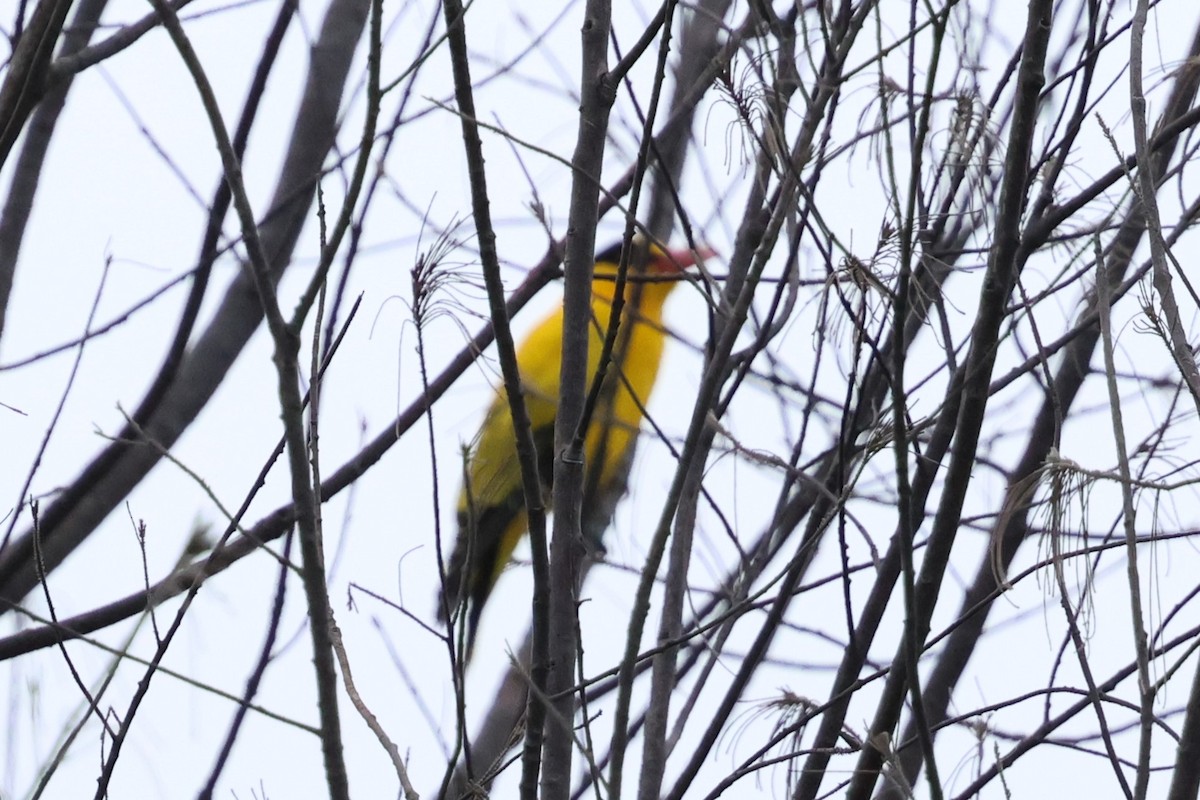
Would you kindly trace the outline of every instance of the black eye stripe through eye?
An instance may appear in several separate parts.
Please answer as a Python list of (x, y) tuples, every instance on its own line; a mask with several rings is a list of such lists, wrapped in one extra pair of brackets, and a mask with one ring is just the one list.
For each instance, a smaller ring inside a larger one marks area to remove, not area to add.
[(622, 245), (619, 241), (597, 254), (596, 259), (597, 262), (605, 262), (615, 264), (619, 262), (621, 254)]

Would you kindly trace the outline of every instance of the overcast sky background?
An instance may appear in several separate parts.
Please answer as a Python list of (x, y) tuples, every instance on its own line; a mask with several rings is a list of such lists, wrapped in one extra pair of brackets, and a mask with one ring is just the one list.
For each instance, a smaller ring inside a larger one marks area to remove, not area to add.
[[(81, 335), (110, 259), (95, 318), (103, 324), (192, 268), (220, 163), (193, 86), (166, 34), (155, 30), (130, 49), (78, 77), (54, 144), (23, 250), (0, 357), (6, 365)], [(424, 796), (432, 796), (445, 764), (438, 726), (452, 725), (453, 699), (441, 645), (411, 620), (362, 594), (347, 608), (350, 583), (385, 596), (432, 624), (436, 581), (430, 452), (423, 424), (324, 511), (331, 594), (362, 695), (400, 747)], [(417, 249), (469, 211), (459, 120), (435, 105), (451, 97), (445, 50), (420, 74), (409, 113), (422, 115), (403, 128), (385, 166), (392, 181), (372, 211), (350, 289), (363, 303), (326, 378), (320, 442), (327, 475), (420, 393), (416, 340), (406, 302)], [(480, 115), (532, 144), (568, 156), (575, 137), (580, 5), (488, 0), (474, 4), (467, 19), (477, 81), (494, 69), (508, 72), (478, 89)], [(181, 467), (164, 462), (50, 580), (58, 615), (69, 616), (139, 589), (144, 571), (130, 516), (147, 524), (146, 569), (152, 581), (167, 573), (196, 522), (222, 526), (222, 513)], [(43, 497), (71, 479), (136, 405), (158, 366), (187, 288), (184, 283), (87, 346), (32, 491)], [(117, 769), (111, 797), (190, 797), (204, 784), (236, 704), (167, 675), (158, 676)], [(270, 342), (261, 330), (206, 410), (172, 451), (228, 509), (236, 507), (281, 433)], [(261, 647), (276, 579), (275, 560), (261, 556), (245, 560), (204, 586), (165, 664), (211, 687), (238, 695)], [(611, 562), (591, 574), (581, 615), (589, 664), (606, 665), (618, 658), (636, 575), (674, 465), (664, 445), (644, 436), (631, 493), (606, 540)], [(49, 650), (0, 665), (0, 698), (9, 732), (0, 767), (0, 797), (24, 797), (81, 699), (57, 650)], [(991, 621), (996, 631), (974, 657), (986, 678), (959, 687), (973, 707), (1044, 686), (1062, 629), (1051, 587), (1031, 579), (1015, 586)], [(529, 210), (532, 180), (557, 236), (565, 232), (570, 184), (566, 167), (531, 151), (520, 152), (528, 178), (508, 144), (494, 134), (484, 139), (500, 247), (511, 286), (544, 253), (547, 237)], [(697, 231), (720, 253), (728, 253), (747, 183), (746, 155), (728, 105), (711, 96), (697, 119), (695, 148), (681, 195)], [(295, 798), (320, 796), (324, 772), (316, 736), (252, 712), (217, 796)], [(76, 354), (70, 351), (18, 370), (0, 371), (0, 476), (0, 504), (11, 509), (66, 386)], [(232, 127), (277, 3), (196, 1), (186, 11), (187, 26)], [(744, 728), (719, 747), (711, 775), (723, 775), (757, 746), (772, 725), (754, 707), (784, 688), (821, 699), (841, 649), (799, 628), (781, 637), (744, 703)], [(265, 111), (244, 163), (251, 199), (261, 211), (270, 195), (303, 81), (309, 41), (325, 5), (304, 0), (267, 93)], [(703, 299), (686, 286), (668, 304), (669, 325), (683, 340), (670, 346), (650, 411), (669, 436), (682, 437), (690, 414), (706, 331)], [(506, 573), (486, 610), (467, 689), (472, 720), (484, 712), (528, 620), (528, 569)], [(473, 436), (496, 376), (482, 363), (460, 380), (434, 411), (443, 537), (453, 538), (459, 445)], [(317, 723), (302, 590), (295, 582), (288, 595), (282, 638), (290, 641), (270, 668), (256, 702), (289, 718)], [(825, 221), (857, 249), (873, 250), (886, 202), (864, 151), (833, 165), (844, 174), (821, 184)], [(769, 517), (779, 477), (770, 467), (726, 456), (714, 462), (707, 484), (738, 531), (752, 536)], [(1058, 768), (1051, 748), (1041, 748), (1008, 779), (1014, 797), (1084, 796), (1092, 779), (1111, 797), (1112, 776)], [(792, 421), (765, 387), (751, 383), (725, 423), (747, 447), (779, 452)], [(346, 753), (354, 796), (393, 796), (396, 778), (385, 753), (345, 703)], [(1098, 577), (1119, 587), (1098, 596), (1092, 618), (1099, 666), (1128, 660), (1128, 604), (1115, 566)], [(416, 53), (432, 13), (431, 3), (387, 3), (384, 79), (396, 76)], [(93, 722), (50, 787), (49, 797), (91, 796), (105, 745)], [(1184, 1), (1152, 13), (1146, 61), (1170, 64), (1190, 39), (1194, 14)], [(1063, 455), (1097, 469), (1113, 466), (1101, 403), (1097, 393), (1094, 414), (1067, 430)], [(438, 318), (426, 332), (432, 374), (479, 328), (479, 319), (461, 311)], [(692, 582), (711, 586), (731, 552), (711, 519), (699, 529)], [(622, 96), (606, 161), (609, 178), (624, 172), (636, 150), (636, 119)], [(1025, 4), (1016, 4), (981, 52), (983, 82), (1019, 39)], [(816, 301), (800, 313), (777, 347), (803, 368), (812, 348)], [(969, 735), (959, 732), (939, 739), (944, 780), (971, 773)], [(319, 243), (314, 220), (307, 228), (282, 293), (290, 299), (309, 277)], [(1158, 344), (1126, 324), (1120, 329), (1123, 363), (1170, 362)], [(1195, 582), (1195, 562), (1177, 561), (1187, 546), (1155, 561), (1162, 594)], [(1101, 111), (1128, 153), (1132, 148), (1127, 86), (1120, 82)], [(996, 400), (998, 419), (1019, 427), (1039, 400), (1018, 387)], [(246, 518), (255, 521), (290, 497), (285, 473), (278, 466)], [(1109, 168), (1115, 159), (1098, 128), (1084, 132), (1096, 160), (1078, 164), (1080, 182)], [(613, 16), (625, 43), (640, 31), (653, 7), (618, 2)], [(76, 642), (71, 658), (91, 685), (108, 665), (108, 653)], [(143, 671), (133, 664), (120, 669), (107, 701), (122, 713)], [(341, 144), (352, 147), (361, 121), (362, 86), (353, 82)], [(110, 29), (148, 14), (148, 3), (119, 0), (104, 15)], [(1195, 494), (1187, 490), (1165, 501), (1181, 527), (1196, 525)], [(526, 331), (559, 296), (555, 285), (517, 317), (514, 328)], [(975, 510), (994, 509), (1004, 483), (999, 473), (980, 480)], [(868, 71), (844, 100), (851, 108), (872, 106), (876, 76)], [(1016, 733), (1040, 716), (1040, 707), (1001, 712), (996, 724)], [(975, 533), (960, 539), (963, 582), (987, 544)], [(1147, 430), (1162, 413), (1164, 398), (1147, 396), (1131, 424)], [(782, 776), (744, 780), (735, 796), (782, 791)], [(1089, 513), (1105, 518), (1120, 502), (1115, 486), (1094, 495)], [(454, 298), (478, 315), (484, 308), (481, 291), (464, 283)], [(951, 304), (969, 321), (977, 284), (963, 284)], [(837, 582), (807, 599), (842, 614)], [(213, 282), (227, 283), (239, 265), (229, 256), (218, 262)], [(116, 647), (132, 632), (127, 623), (96, 637)], [(151, 654), (155, 639), (144, 624), (131, 650)], [(476, 273), (468, 219), (459, 256)], [(614, 216), (603, 223), (600, 242), (616, 239), (622, 226)], [(810, 572), (814, 579), (839, 568), (831, 552)], [(1065, 319), (1077, 311), (1078, 293), (1065, 293), (1059, 305)], [(892, 528), (875, 528), (863, 519), (881, 550)], [(513, 796), (514, 774), (498, 783), (496, 796)], [(821, 278), (826, 265), (810, 262), (801, 277)], [(898, 8), (893, 36), (903, 30), (907, 9)], [(1017, 362), (1010, 352), (996, 367), (999, 375)], [(340, 178), (325, 185), (336, 208)], [(544, 33), (540, 46), (521, 57), (533, 35)], [(8, 615), (4, 631), (26, 624)], [(1126, 65), (1106, 63), (1113, 77)]]

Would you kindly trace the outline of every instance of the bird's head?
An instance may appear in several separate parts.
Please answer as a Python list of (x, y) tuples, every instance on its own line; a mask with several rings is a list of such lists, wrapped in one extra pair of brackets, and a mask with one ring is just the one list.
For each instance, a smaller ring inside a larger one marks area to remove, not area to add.
[[(644, 301), (661, 303), (675, 286), (680, 283), (682, 274), (690, 267), (705, 259), (715, 256), (715, 252), (704, 246), (696, 250), (682, 249), (667, 250), (651, 242), (639, 233), (632, 241), (627, 276), (626, 299), (639, 291)], [(622, 251), (622, 243), (618, 242), (598, 253), (595, 260), (594, 279), (594, 290), (596, 294), (612, 297)]]

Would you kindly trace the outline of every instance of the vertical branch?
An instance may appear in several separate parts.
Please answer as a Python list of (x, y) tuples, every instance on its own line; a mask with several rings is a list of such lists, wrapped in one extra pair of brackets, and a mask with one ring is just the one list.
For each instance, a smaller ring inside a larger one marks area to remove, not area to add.
[[(545, 513), (540, 486), (536, 451), (531, 424), (523, 397), (514, 341), (510, 330), (492, 224), (484, 161), (473, 96), (465, 29), (465, 12), (460, 0), (445, 0), (443, 6), (455, 85), (455, 94), (461, 122), (471, 191), (472, 208), (496, 345), (514, 429), (534, 565), (533, 617), (534, 621), (534, 661), (531, 678), (535, 691), (530, 693), (531, 698), (541, 695), (545, 687), (544, 658), (537, 657), (545, 651), (544, 640), (537, 632), (546, 630), (546, 592), (548, 567), (545, 560)], [(536, 786), (537, 760), (540, 749), (540, 726), (530, 723), (523, 769), (523, 795), (527, 796), (525, 787)]]
[[(1026, 254), (1020, 246), (1020, 225), (1030, 180), (1030, 158), (1052, 19), (1052, 0), (1033, 0), (1029, 6), (1010, 134), (993, 241), (980, 296), (979, 311), (971, 331), (971, 349), (966, 363), (955, 435), (943, 493), (916, 585), (918, 613), (916, 639), (923, 643), (960, 521), (989, 397), (989, 385), (1008, 299)], [(901, 644), (895, 657), (867, 739), (891, 734), (900, 716), (907, 681), (908, 645)], [(871, 794), (885, 754), (878, 747), (868, 746), (862, 751), (846, 797), (866, 799)]]
[(1167, 800), (1190, 800), (1196, 798), (1200, 792), (1200, 666), (1197, 666), (1189, 692), (1184, 721), (1181, 731)]
[[(337, 673), (334, 663), (332, 633), (333, 619), (329, 600), (319, 520), (318, 489), (308, 471), (307, 454), (299, 365), (301, 316), (290, 324), (284, 319), (275, 294), (271, 266), (259, 234), (257, 222), (245, 192), (239, 160), (231, 142), (214, 93), (201, 64), (173, 10), (162, 0), (152, 0), (196, 85), (213, 132), (250, 258), (250, 272), (275, 348), (274, 356), (293, 498), (297, 508), (297, 523), (303, 567), (302, 576), (309, 612), (326, 778), (330, 794), (336, 800), (349, 799), (348, 779), (342, 750)], [(371, 43), (369, 59), (375, 97), (378, 93), (378, 79), (382, 0), (374, 0), (372, 7)], [(360, 167), (369, 157), (369, 148), (359, 153)]]
[(1147, 0), (1138, 0), (1131, 27), (1130, 82), (1131, 117), (1133, 124), (1138, 169), (1136, 190), (1143, 205), (1147, 223), (1153, 267), (1153, 283), (1162, 304), (1169, 347), (1197, 407), (1200, 412), (1200, 370), (1197, 366), (1180, 317), (1179, 307), (1173, 292), (1171, 275), (1167, 263), (1168, 252), (1163, 239), (1163, 232), (1156, 197), (1157, 189), (1153, 170), (1147, 168), (1151, 163), (1146, 118), (1146, 103), (1142, 82), (1142, 58), (1144, 32), (1148, 10)]
[[(1145, 97), (1142, 82), (1143, 40), (1148, 11), (1148, 0), (1137, 0), (1131, 26), (1130, 57), (1129, 65), (1131, 109), (1137, 160), (1137, 192), (1144, 210), (1153, 266), (1153, 283), (1161, 302), (1169, 347), (1196, 406), (1200, 411), (1200, 375), (1181, 322), (1178, 305), (1174, 296), (1156, 195), (1157, 188), (1148, 141)], [(1148, 649), (1138, 567), (1136, 536), (1130, 472), (1117, 390), (1107, 303), (1101, 287), (1103, 280), (1098, 278), (1098, 290), (1101, 294), (1101, 328), (1104, 338), (1104, 351), (1113, 426), (1121, 477), (1123, 518), (1127, 543), (1126, 563), (1141, 709), (1141, 732), (1134, 797), (1138, 800), (1145, 798), (1150, 774), (1151, 739), (1154, 717), (1154, 689), (1150, 678)]]
[[(678, 646), (673, 644), (682, 632), (682, 617), (697, 509), (707, 458), (697, 458), (688, 466), (672, 540), (663, 604), (657, 639), (662, 646), (652, 663), (651, 696), (645, 716), (644, 742), (638, 796), (642, 800), (660, 797), (669, 749), (667, 735), (671, 697), (675, 688)], [(681, 31), (679, 47), (681, 62), (676, 78), (674, 107), (691, 86), (700, 64), (715, 55), (717, 22), (723, 18), (728, 6), (726, 0), (709, 0)], [(691, 113), (687, 125), (677, 127), (659, 159), (657, 178), (651, 200), (649, 226), (652, 234), (666, 238), (671, 229), (677, 200), (676, 192), (686, 152), (686, 141), (691, 132)], [(667, 3), (659, 65), (664, 65), (670, 40), (675, 4)], [(662, 76), (661, 66), (654, 85), (657, 93)]]
[[(828, 132), (837, 109), (845, 62), (873, 4), (865, 3), (854, 9), (847, 3), (840, 6), (825, 40), (826, 47), (813, 92), (806, 96), (806, 111), (789, 154), (775, 163), (780, 154), (773, 149), (764, 149), (757, 154), (765, 177), (756, 183), (738, 232), (723, 302), (732, 309), (717, 320), (720, 335), (697, 402), (697, 411), (703, 411), (710, 372), (722, 371), (719, 380), (724, 382), (732, 348), (731, 338), (739, 335), (766, 258), (776, 243), (785, 222), (791, 218), (802, 198), (808, 198), (808, 186), (799, 175), (807, 164), (823, 121)], [(693, 754), (667, 796), (673, 799), (686, 797), (690, 786), (720, 736), (723, 727), (765, 657), (803, 575), (811, 561), (822, 525), (818, 524), (804, 538), (787, 568), (767, 613), (735, 676), (705, 728)], [(778, 545), (804, 514), (797, 509), (811, 509), (813, 493), (809, 484), (791, 502), (783, 503), (761, 542), (766, 550)], [(777, 166), (783, 174), (781, 184), (769, 202), (765, 202), (766, 180)], [(708, 450), (696, 447), (689, 437), (680, 459), (686, 464)], [(661, 557), (661, 550), (654, 549), (649, 559)], [(711, 425), (705, 435), (711, 443)], [(623, 710), (618, 699), (618, 716)]]
[[(611, 0), (587, 0), (581, 34), (580, 116), (576, 144), (572, 159), (573, 176), (566, 247), (560, 393), (555, 424), (555, 454), (553, 482), (554, 523), (551, 544), (549, 599), (550, 609), (546, 692), (551, 701), (547, 725), (568, 724), (574, 717), (573, 670), (577, 648), (576, 607), (577, 584), (582, 555), (581, 508), (584, 485), (584, 452), (574, 437), (583, 414), (588, 376), (589, 327), (591, 320), (591, 284), (599, 203), (599, 187), (610, 110), (615, 98), (615, 86), (608, 72), (608, 53), (611, 16)], [(542, 800), (565, 800), (569, 796), (573, 739), (570, 730), (548, 731), (543, 747), (541, 794)], [(522, 798), (533, 800), (532, 785), (522, 785)], [(541, 701), (530, 692), (530, 707)]]
[[(1106, 251), (1104, 268), (1096, 270), (1096, 281), (1073, 327), (1083, 332), (1064, 348), (1054, 378), (1048, 381), (1047, 398), (1034, 415), (1028, 436), (1028, 446), (1010, 476), (1002, 509), (989, 535), (993, 544), (962, 599), (956, 616), (963, 621), (951, 632), (926, 683), (925, 695), (930, 723), (936, 727), (946, 718), (950, 697), (981, 637), (991, 608), (1000, 591), (998, 580), (1006, 573), (1029, 531), (1026, 495), (1056, 443), (1059, 430), (1075, 404), (1087, 378), (1099, 338), (1097, 303), (1101, 290), (1114, 295), (1130, 271), (1132, 258), (1147, 230), (1141, 202), (1135, 201), (1126, 213)], [(1200, 30), (1198, 26), (1156, 128), (1160, 133), (1153, 143), (1153, 171), (1156, 185), (1164, 179), (1179, 140), (1174, 122), (1191, 108), (1200, 82)], [(1041, 247), (1052, 230), (1043, 216), (1034, 215), (1026, 227), (1026, 249)], [(923, 758), (915, 747), (899, 751), (904, 775), (910, 783), (916, 780)], [(1188, 747), (1181, 745), (1175, 778), (1179, 776)], [(1078, 116), (1087, 115), (1086, 91), (1077, 105)], [(915, 734), (911, 720), (900, 741), (907, 742)], [(882, 796), (894, 800), (901, 795), (889, 789)], [(1099, 57), (1098, 51), (1085, 55), (1089, 64)], [(1181, 236), (1187, 225), (1178, 225), (1172, 235)], [(1066, 162), (1071, 152), (1064, 149), (1059, 161)], [(1072, 130), (1081, 124), (1072, 120)]]
[[(905, 368), (908, 351), (903, 324), (893, 324), (891, 378), (893, 447), (897, 501), (897, 529), (904, 602), (904, 648), (911, 706), (918, 737), (926, 763), (931, 796), (937, 800), (942, 797), (940, 779), (934, 755), (932, 732), (927, 719), (917, 664), (924, 637), (919, 621), (914, 560), (916, 530), (925, 509), (914, 508), (915, 495), (909, 473), (908, 401), (905, 386)], [(931, 63), (928, 68), (919, 111), (913, 107), (916, 51), (916, 37), (909, 41), (910, 76), (908, 85), (910, 142), (910, 169), (906, 208), (902, 219), (898, 220), (900, 243), (900, 266), (892, 318), (899, 321), (908, 319), (910, 286), (917, 231), (926, 229), (924, 205), (918, 210), (924, 150), (930, 126), (935, 85), (950, 9), (947, 5), (943, 14), (932, 19)], [(916, 28), (916, 4), (912, 4), (910, 24)], [(895, 173), (891, 146), (887, 150), (889, 168)], [(885, 98), (880, 105), (886, 123), (888, 104)], [(885, 136), (890, 138), (890, 125), (884, 124)], [(912, 453), (919, 460), (920, 451)]]
[[(27, 134), (13, 168), (10, 188), (0, 220), (0, 338), (3, 334), (7, 308), (18, 257), (48, 149), (74, 78), (74, 74), (68, 74), (53, 83), (40, 100), (30, 119)], [(60, 57), (74, 55), (87, 45), (109, 0), (82, 0), (64, 36)], [(8, 64), (9, 75), (15, 82), (17, 73), (15, 59)], [(0, 119), (9, 119), (6, 115), (0, 101)], [(14, 117), (8, 124), (17, 124)], [(23, 36), (29, 37), (28, 28)]]
[(696, 12), (687, 17), (680, 33), (678, 51), (679, 63), (674, 76), (675, 83), (669, 108), (673, 111), (670, 123), (664, 127), (661, 140), (651, 143), (657, 166), (646, 227), (652, 236), (665, 242), (669, 237), (675, 216), (677, 200), (676, 192), (688, 150), (687, 143), (692, 133), (696, 104), (687, 100), (705, 74), (705, 67), (713, 63), (720, 49), (716, 36), (733, 0), (701, 0), (696, 7)]
[(5, 163), (10, 151), (23, 129), (26, 120), (41, 99), (45, 91), (53, 49), (59, 38), (72, 0), (39, 0), (24, 29), (16, 40), (11, 57), (6, 65), (6, 77), (0, 87), (0, 166)]

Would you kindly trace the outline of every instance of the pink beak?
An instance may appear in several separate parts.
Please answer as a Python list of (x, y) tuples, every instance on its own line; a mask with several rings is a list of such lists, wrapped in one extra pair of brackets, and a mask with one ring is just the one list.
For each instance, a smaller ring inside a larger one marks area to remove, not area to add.
[(658, 260), (658, 265), (663, 273), (681, 272), (696, 264), (717, 256), (716, 252), (709, 247), (701, 246), (694, 251), (687, 249), (675, 249), (666, 252), (666, 257)]

